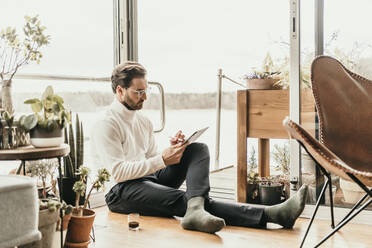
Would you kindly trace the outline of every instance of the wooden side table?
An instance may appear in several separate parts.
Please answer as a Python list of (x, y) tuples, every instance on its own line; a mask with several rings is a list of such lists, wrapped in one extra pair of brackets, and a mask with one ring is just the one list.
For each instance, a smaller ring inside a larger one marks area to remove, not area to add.
[[(247, 138), (258, 138), (258, 171), (260, 176), (265, 177), (270, 175), (270, 138), (281, 139), (288, 139), (288, 135), (282, 125), (283, 119), (289, 115), (289, 90), (239, 90), (237, 93), (237, 198), (238, 202), (246, 202), (247, 186)], [(311, 89), (303, 89), (301, 97), (301, 116), (302, 122), (310, 133), (315, 133), (314, 125), (315, 115), (315, 105)]]
[[(4, 150), (0, 150), (0, 160), (21, 160), (21, 164), (17, 171), (18, 175), (23, 167), (23, 174), (26, 175), (26, 170), (25, 165), (26, 161), (30, 161), (35, 160), (51, 158), (58, 158), (58, 165), (59, 177), (62, 178), (61, 158), (66, 156), (70, 153), (70, 148), (68, 144), (62, 144), (61, 146), (55, 147), (37, 148), (30, 146), (19, 147), (15, 149)], [(60, 209), (61, 225), (61, 248), (63, 247), (63, 227), (62, 208)], [(62, 204), (63, 191), (62, 193), (62, 180), (59, 180), (59, 186), (60, 200)]]

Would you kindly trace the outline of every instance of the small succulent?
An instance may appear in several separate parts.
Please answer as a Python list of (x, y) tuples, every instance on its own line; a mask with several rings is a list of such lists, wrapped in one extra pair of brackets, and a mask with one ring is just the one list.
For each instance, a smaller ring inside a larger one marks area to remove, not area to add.
[(83, 166), (79, 168), (79, 170), (80, 180), (75, 183), (73, 187), (74, 192), (75, 190), (76, 196), (75, 207), (78, 211), (78, 216), (82, 216), (83, 210), (83, 209), (87, 207), (88, 202), (93, 189), (94, 189), (98, 190), (105, 186), (103, 185), (110, 180), (110, 174), (106, 168), (102, 168), (98, 170), (98, 173), (96, 178), (94, 182), (93, 182), (85, 200), (83, 208), (79, 206), (80, 196), (82, 196), (85, 194), (87, 181), (90, 170), (89, 168)]
[(260, 182), (260, 178), (258, 173), (253, 171), (249, 171), (247, 177), (247, 182), (250, 184), (258, 184)]
[(8, 127), (12, 127), (13, 125), (14, 119), (14, 115), (9, 113), (8, 111), (4, 111), (2, 114), (2, 117), (5, 121)]
[(47, 209), (51, 212), (54, 212), (61, 208), (62, 206), (61, 202), (60, 202), (57, 200), (53, 199), (49, 199), (43, 200), (39, 199), (39, 209), (42, 210)]
[(75, 192), (80, 196), (84, 196), (84, 195), (86, 191), (86, 183), (85, 183), (82, 181), (77, 181), (73, 186), (74, 193)]

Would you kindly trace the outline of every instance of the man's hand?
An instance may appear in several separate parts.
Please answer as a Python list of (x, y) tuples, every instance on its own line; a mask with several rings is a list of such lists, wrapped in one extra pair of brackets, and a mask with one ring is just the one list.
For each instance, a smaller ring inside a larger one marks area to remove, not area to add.
[(172, 146), (177, 144), (185, 142), (184, 141), (185, 135), (183, 134), (181, 130), (179, 130), (174, 137), (170, 137), (170, 143)]
[(178, 143), (180, 144), (173, 145), (163, 151), (162, 156), (164, 162), (166, 166), (175, 164), (179, 163), (182, 157), (184, 151), (188, 144), (187, 143), (182, 145), (182, 143)]

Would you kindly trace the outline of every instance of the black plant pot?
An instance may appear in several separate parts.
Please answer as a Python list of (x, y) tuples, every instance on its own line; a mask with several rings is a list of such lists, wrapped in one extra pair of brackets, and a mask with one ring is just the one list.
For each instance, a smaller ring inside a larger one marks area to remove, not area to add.
[(279, 183), (273, 183), (269, 184), (265, 183), (261, 183), (260, 185), (259, 183), (259, 193), (260, 203), (266, 205), (272, 205), (279, 204), (281, 201), (281, 197), (283, 189), (283, 185)]
[[(78, 180), (78, 178), (71, 178), (63, 177), (62, 184), (63, 195), (62, 199), (68, 204), (75, 206), (76, 197), (76, 193), (73, 190), (73, 186)], [(85, 196), (81, 197), (80, 196), (79, 205), (83, 205), (85, 200)], [(60, 178), (58, 178), (59, 184), (60, 182)]]
[(256, 183), (247, 183), (247, 189), (246, 202), (249, 203), (258, 204), (259, 202), (258, 188), (258, 184)]

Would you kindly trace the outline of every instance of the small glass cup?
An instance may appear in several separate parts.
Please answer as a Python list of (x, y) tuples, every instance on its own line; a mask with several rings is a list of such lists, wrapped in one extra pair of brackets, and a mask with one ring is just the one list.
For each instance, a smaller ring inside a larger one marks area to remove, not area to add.
[(134, 231), (138, 231), (139, 229), (140, 221), (140, 217), (139, 213), (130, 213), (128, 216), (128, 226), (129, 230)]

